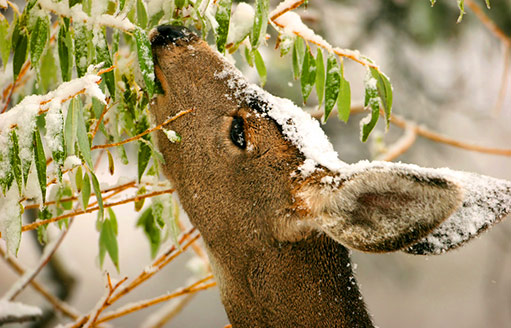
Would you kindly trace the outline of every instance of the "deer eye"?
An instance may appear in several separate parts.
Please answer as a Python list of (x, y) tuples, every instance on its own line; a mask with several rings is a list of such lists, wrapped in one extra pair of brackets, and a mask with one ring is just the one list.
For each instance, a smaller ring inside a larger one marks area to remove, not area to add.
[(230, 137), (233, 143), (238, 147), (242, 149), (246, 149), (246, 142), (244, 128), (244, 122), (242, 118), (238, 116), (235, 116), (231, 124), (230, 133)]

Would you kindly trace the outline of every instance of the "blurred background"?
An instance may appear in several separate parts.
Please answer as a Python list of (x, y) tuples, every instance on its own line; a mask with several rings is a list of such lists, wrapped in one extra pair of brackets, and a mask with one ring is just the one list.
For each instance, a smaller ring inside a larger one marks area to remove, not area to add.
[[(511, 73), (507, 73), (507, 82), (503, 82), (506, 49), (502, 42), (486, 29), (469, 8), (461, 23), (456, 23), (459, 11), (454, 0), (439, 0), (432, 9), (429, 0), (362, 0), (344, 1), (311, 0), (306, 10), (297, 10), (307, 24), (334, 46), (356, 49), (374, 60), (390, 78), (394, 88), (394, 113), (431, 130), (465, 142), (491, 147), (511, 149)], [(359, 284), (376, 326), (397, 328), (456, 327), (470, 328), (489, 327), (501, 328), (511, 327), (511, 222), (509, 218), (462, 248), (441, 256), (421, 257), (401, 253), (376, 255), (352, 252)], [(46, 268), (38, 278), (62, 295), (68, 294), (68, 301), (80, 311), (89, 312), (105, 292), (105, 277), (98, 264), (98, 234), (94, 227), (95, 215), (78, 217), (59, 251), (54, 269)], [(396, 160), (428, 167), (449, 167), (511, 180), (511, 158), (468, 151), (419, 137), (414, 145)], [(403, 135), (403, 129), (392, 125), (387, 133), (381, 121), (367, 143), (360, 143), (359, 122), (361, 115), (352, 115), (346, 125), (332, 116), (324, 127), (342, 160), (350, 163), (365, 159), (373, 159)], [(134, 227), (139, 214), (134, 214), (132, 204), (116, 209), (119, 222), (120, 276), (107, 259), (104, 269), (118, 278), (135, 276), (150, 263), (149, 245), (141, 230)], [(198, 293), (189, 303), (166, 327), (224, 327), (228, 321), (219, 299), (217, 288)], [(193, 253), (188, 251), (127, 297), (123, 303), (156, 296), (184, 285), (200, 270), (193, 263)], [(275, 32), (269, 27), (268, 47), (260, 49), (268, 69), (268, 82), (265, 88), (276, 95), (289, 98), (302, 105), (299, 81), (293, 81), (290, 55), (281, 58), (274, 49)], [(487, 10), (483, 0), (475, 1), (506, 35), (511, 35), (511, 0), (491, 0), (492, 10)], [(351, 82), (353, 104), (362, 104), (365, 69), (345, 59), (346, 78)], [(110, 322), (115, 327), (143, 327), (153, 312), (161, 309), (159, 305)], [(18, 259), (29, 266), (37, 262), (40, 251), (34, 236), (24, 236)], [(0, 265), (0, 296), (16, 281), (17, 275), (2, 261)], [(18, 299), (23, 302), (49, 307), (41, 297), (29, 288)], [(257, 73), (239, 58), (235, 58), (246, 76), (258, 83)], [(118, 174), (136, 177), (136, 168), (118, 163)], [(314, 97), (310, 97), (306, 108), (315, 111)], [(105, 160), (96, 172), (107, 172)], [(108, 181), (107, 173), (102, 177), (98, 174), (100, 181)], [(67, 264), (62, 272), (58, 262)], [(58, 279), (65, 287), (55, 283)]]

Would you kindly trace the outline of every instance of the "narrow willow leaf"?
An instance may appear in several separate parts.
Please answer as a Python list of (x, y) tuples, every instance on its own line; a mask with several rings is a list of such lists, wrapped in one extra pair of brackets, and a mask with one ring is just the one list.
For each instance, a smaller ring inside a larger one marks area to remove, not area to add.
[(228, 33), (229, 29), (229, 26), (231, 11), (232, 0), (220, 0), (216, 3), (218, 4), (218, 8), (216, 12), (215, 18), (218, 24), (216, 31), (216, 43), (218, 51), (222, 53), (224, 52)]
[(269, 4), (269, 0), (256, 0), (255, 7), (256, 5), (256, 11), (254, 19), (253, 27), (250, 36), (250, 38), (252, 49), (257, 49), (260, 43), (261, 39), (265, 38), (268, 20)]
[(261, 81), (261, 86), (264, 86), (267, 80), (267, 72), (265, 64), (263, 59), (261, 55), (257, 49), (254, 52), (254, 62)]
[(0, 58), (2, 61), (4, 67), (6, 66), (8, 61), (11, 47), (11, 40), (9, 36), (9, 22), (4, 16), (0, 16)]
[[(112, 66), (112, 60), (108, 46), (106, 35), (104, 29), (99, 31), (95, 31), (95, 37), (96, 41), (95, 45), (96, 49), (96, 60), (100, 63), (104, 63), (103, 67), (108, 68)], [(113, 70), (102, 75), (104, 81), (113, 100), (116, 98), (115, 91), (115, 76)], [(143, 34), (144, 35), (146, 34), (144, 32), (140, 33), (140, 30), (138, 28), (133, 31), (136, 39), (137, 39), (137, 35)], [(139, 52), (139, 58), (140, 56), (140, 49)], [(138, 47), (138, 40), (137, 45)]]
[[(48, 224), (40, 225), (37, 229), (37, 234), (38, 240), (41, 245), (44, 245), (48, 243), (48, 239), (47, 230)], [(38, 212), (38, 220), (42, 220), (41, 221), (50, 219), (52, 218), (52, 214), (50, 210), (45, 206), (43, 209)]]
[(84, 23), (78, 22), (73, 22), (74, 30), (74, 47), (75, 61), (77, 76), (80, 77), (84, 76), (86, 74), (89, 63), (89, 41), (92, 37), (90, 31)]
[(71, 210), (72, 208), (73, 202), (69, 199), (73, 196), (73, 192), (70, 184), (68, 183), (63, 183), (59, 189), (57, 199), (57, 207), (60, 207), (62, 210), (62, 212)]
[(72, 49), (69, 44), (70, 36), (68, 28), (65, 23), (61, 23), (57, 38), (58, 50), (60, 65), (62, 80), (65, 81), (69, 81), (71, 78), (71, 64), (70, 60), (72, 52)]
[(39, 59), (40, 59), (47, 42), (50, 31), (49, 21), (48, 17), (38, 17), (36, 22), (31, 32), (30, 37), (30, 57), (31, 63), (33, 67), (39, 67)]
[(436, 2), (436, 0), (430, 0), (432, 8), (435, 4)]
[(94, 173), (90, 170), (90, 175), (92, 182), (92, 184), (94, 191), (98, 204), (99, 209), (98, 214), (99, 221), (100, 220), (102, 220), (104, 213), (103, 201), (99, 182), (97, 178)]
[(21, 160), (19, 156), (20, 151), (17, 133), (15, 128), (10, 131), (10, 139), (11, 149), (9, 150), (11, 165), (11, 169), (14, 175), (15, 180), (18, 186), (19, 195), (21, 193), (23, 182), (21, 167)]
[(138, 181), (140, 182), (143, 174), (147, 166), (152, 154), (151, 149), (145, 142), (140, 141), (139, 143), (138, 158)]
[[(142, 208), (145, 202), (145, 198), (142, 198), (134, 202), (134, 207), (136, 212), (139, 212)], [(137, 191), (137, 196), (145, 194), (147, 191), (144, 185)]]
[[(351, 106), (351, 92), (350, 83), (345, 79), (343, 75), (341, 75), (339, 94), (337, 101), (338, 117), (341, 121), (347, 122), (349, 118), (350, 114)], [(341, 65), (342, 68), (342, 62)]]
[(81, 192), (83, 184), (83, 176), (82, 167), (80, 166), (78, 166), (75, 171), (74, 176), (75, 174), (75, 178), (74, 180), (75, 182), (76, 192), (79, 193)]
[(320, 107), (322, 105), (324, 97), (325, 83), (325, 72), (324, 61), (322, 51), (319, 47), (317, 48), (316, 65), (317, 69), (316, 74), (316, 80), (315, 82), (316, 86), (316, 90), (318, 101), (318, 106)]
[(160, 20), (162, 19), (165, 14), (163, 10), (160, 11), (156, 13), (152, 16), (149, 22), (149, 26), (147, 27), (151, 28), (159, 24)]
[(47, 185), (46, 176), (46, 158), (45, 154), (39, 131), (38, 129), (35, 129), (33, 133), (34, 147), (33, 146), (34, 152), (35, 164), (39, 183), (41, 191), (43, 204), (45, 202), (46, 196), (46, 183)]
[(464, 0), (457, 0), (457, 4), (460, 12), (460, 14), (457, 20), (457, 23), (460, 23), (462, 20), (465, 13), (464, 6)]
[(18, 31), (16, 37), (13, 32), (13, 39), (12, 43), (14, 46), (13, 69), (13, 74), (14, 80), (16, 80), (21, 70), (21, 69), (27, 58), (28, 37), (24, 29)]
[(150, 99), (153, 96), (155, 87), (154, 78), (154, 67), (151, 46), (150, 42), (147, 35), (142, 29), (136, 28), (134, 31), (134, 36), (136, 41), (138, 57), (138, 61), (143, 78), (146, 85), (146, 91)]
[(88, 206), (91, 193), (91, 187), (89, 175), (86, 171), (83, 176), (82, 183), (81, 193), (81, 197), (80, 197), (82, 209), (85, 210)]
[(78, 114), (81, 110), (81, 101), (77, 98), (73, 98), (68, 109), (64, 129), (64, 137), (66, 148), (66, 152), (68, 156), (75, 154), (75, 146), (77, 133), (78, 119)]
[(137, 18), (138, 24), (141, 28), (145, 29), (147, 26), (148, 20), (148, 16), (146, 7), (144, 1), (141, 0), (137, 0), (136, 6), (137, 10)]
[(301, 69), (303, 62), (305, 51), (305, 45), (303, 39), (299, 37), (297, 37), (294, 43), (293, 48), (292, 56), (292, 60), (294, 79), (296, 80), (300, 77), (301, 73)]
[(161, 242), (161, 231), (158, 227), (156, 223), (153, 215), (153, 211), (152, 207), (148, 207), (140, 216), (137, 222), (137, 226), (142, 228), (150, 244), (151, 253), (151, 257), (154, 258), (158, 252)]
[(99, 251), (100, 266), (102, 267), (104, 260), (105, 255), (107, 252), (118, 272), (119, 270), (119, 252), (117, 238), (117, 224), (116, 220), (115, 215), (109, 207), (109, 218), (103, 221), (101, 225), (100, 235), (99, 240), (99, 245), (100, 253)]
[(491, 7), (490, 0), (485, 0), (485, 1), (487, 8), (487, 9), (491, 9)]
[(93, 167), (90, 145), (83, 113), (83, 108), (80, 106), (78, 106), (76, 115), (76, 135), (78, 147), (83, 158), (90, 169), (94, 168)]
[(381, 99), (378, 93), (377, 80), (369, 74), (365, 82), (365, 99), (364, 106), (370, 109), (372, 113), (360, 121), (361, 127), (361, 138), (362, 142), (366, 142), (369, 135), (374, 128), (378, 120), (379, 116), (379, 110), (381, 102)]
[(330, 53), (327, 58), (326, 80), (325, 91), (325, 104), (324, 123), (326, 121), (336, 103), (339, 93), (341, 76), (340, 71), (340, 67), (334, 54)]
[(301, 73), (301, 79), (300, 77), (302, 95), (305, 104), (313, 88), (314, 84), (316, 80), (316, 72), (317, 70), (316, 65), (316, 61), (314, 58), (308, 45), (307, 44), (307, 48), (305, 52), (304, 57)]
[(247, 64), (251, 67), (255, 66), (254, 65), (254, 52), (252, 51), (247, 47), (245, 47), (245, 52), (244, 50), (245, 56), (245, 60), (246, 58)]
[(376, 79), (377, 83), (376, 85), (378, 93), (382, 103), (385, 114), (387, 128), (389, 126), (393, 100), (393, 92), (392, 87), (389, 80), (384, 74), (373, 68), (370, 68), (371, 76)]
[(109, 172), (112, 176), (114, 174), (115, 170), (115, 166), (113, 157), (110, 151), (108, 150), (106, 150), (108, 158), (108, 164)]
[(56, 62), (56, 56), (54, 56), (53, 47), (47, 47), (43, 54), (39, 70), (40, 72), (40, 76), (43, 77), (39, 82), (40, 86), (41, 86), (42, 90), (47, 91), (54, 89), (56, 85), (58, 78), (58, 68)]
[(294, 44), (296, 37), (285, 34), (281, 34), (280, 36), (279, 34), (280, 43), (279, 41), (280, 55), (281, 57), (287, 54), (292, 48)]
[(21, 239), (22, 220), (21, 215), (22, 207), (20, 203), (20, 197), (17, 188), (11, 188), (2, 199), (2, 215), (0, 227), (0, 231), (2, 235), (2, 239), (6, 242), (7, 252), (14, 255), (17, 255)]

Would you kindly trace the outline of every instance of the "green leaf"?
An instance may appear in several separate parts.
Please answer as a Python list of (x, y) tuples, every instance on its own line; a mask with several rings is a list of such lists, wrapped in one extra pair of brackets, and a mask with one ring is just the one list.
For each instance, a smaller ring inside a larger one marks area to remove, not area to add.
[(265, 64), (263, 59), (261, 55), (257, 49), (255, 50), (254, 51), (254, 59), (255, 65), (261, 81), (261, 86), (264, 86), (267, 80), (267, 72)]
[(322, 105), (324, 97), (325, 81), (325, 72), (324, 61), (322, 51), (319, 47), (317, 48), (316, 65), (317, 69), (316, 74), (316, 80), (315, 82), (316, 86), (316, 90), (318, 101), (318, 106), (320, 107)]
[(48, 17), (38, 17), (34, 27), (30, 35), (30, 55), (31, 63), (33, 67), (38, 67), (40, 59), (47, 42), (50, 31), (50, 29)]
[(147, 166), (152, 154), (151, 149), (145, 142), (140, 141), (139, 143), (138, 158), (138, 179), (140, 183), (141, 179), (141, 178)]
[(22, 67), (26, 60), (27, 56), (28, 38), (26, 33), (24, 29), (18, 30), (16, 34), (13, 31), (13, 39), (12, 43), (14, 46), (13, 69), (13, 75), (15, 81), (20, 73)]
[(75, 154), (75, 145), (77, 138), (78, 115), (81, 110), (81, 101), (77, 98), (73, 98), (68, 109), (66, 118), (65, 122), (64, 133), (64, 137), (66, 148), (66, 152), (68, 156)]
[(91, 33), (87, 26), (83, 23), (79, 22), (73, 22), (74, 30), (74, 37), (75, 61), (77, 76), (80, 77), (84, 76), (86, 74), (89, 63), (89, 41), (92, 37)]
[(33, 133), (34, 147), (35, 164), (39, 183), (41, 191), (43, 204), (45, 202), (46, 196), (46, 183), (47, 185), (46, 176), (46, 158), (45, 154), (39, 131), (38, 129), (35, 129)]
[(55, 88), (57, 80), (57, 75), (58, 69), (56, 63), (56, 59), (54, 55), (51, 47), (47, 47), (44, 53), (41, 62), (40, 69), (40, 76), (43, 77), (39, 82), (43, 91), (48, 91)]
[(0, 58), (2, 61), (4, 68), (6, 67), (9, 58), (11, 46), (11, 40), (9, 30), (9, 22), (4, 16), (0, 16)]
[(464, 6), (464, 0), (457, 0), (457, 4), (460, 12), (460, 14), (457, 20), (457, 23), (460, 23), (462, 20), (465, 13)]
[(151, 253), (151, 257), (154, 258), (158, 251), (161, 244), (161, 231), (157, 224), (153, 214), (153, 210), (152, 207), (148, 207), (140, 216), (137, 222), (137, 226), (142, 228), (150, 244)]
[(97, 178), (94, 173), (90, 170), (90, 176), (92, 180), (92, 183), (94, 191), (98, 204), (99, 209), (98, 214), (100, 221), (103, 217), (104, 213), (104, 208), (102, 196), (99, 182)]
[(255, 66), (254, 65), (254, 52), (252, 51), (247, 47), (245, 47), (245, 52), (244, 50), (245, 56), (245, 60), (246, 58), (247, 64), (251, 67)]
[[(41, 245), (44, 245), (48, 243), (48, 239), (47, 230), (48, 224), (40, 225), (37, 229), (37, 234), (38, 240)], [(45, 206), (43, 209), (38, 212), (38, 220), (42, 220), (41, 221), (50, 219), (52, 218), (52, 214), (50, 210)]]
[(487, 9), (491, 9), (491, 7), (490, 0), (485, 0), (485, 1), (487, 8)]
[(63, 183), (60, 187), (57, 194), (56, 204), (57, 208), (61, 208), (62, 212), (71, 210), (72, 208), (73, 202), (72, 200), (68, 200), (62, 201), (62, 199), (67, 199), (73, 196), (73, 192), (69, 183)]
[(220, 0), (217, 2), (218, 8), (216, 12), (215, 18), (218, 24), (216, 31), (216, 43), (218, 51), (222, 53), (224, 52), (228, 33), (229, 29), (229, 26), (231, 11), (232, 0)]
[(90, 182), (89, 175), (86, 171), (83, 176), (82, 182), (81, 195), (81, 199), (80, 197), (82, 209), (85, 210), (88, 206), (91, 193), (91, 187)]
[(393, 92), (392, 87), (388, 79), (385, 75), (374, 68), (370, 68), (371, 76), (376, 79), (377, 83), (376, 85), (380, 99), (384, 109), (387, 129), (389, 126), (393, 100)]
[(371, 114), (364, 118), (361, 122), (362, 129), (361, 132), (361, 138), (362, 142), (366, 142), (370, 133), (374, 128), (379, 118), (380, 98), (378, 94), (377, 81), (370, 73), (368, 78), (365, 82), (365, 98), (364, 107), (371, 109)]
[(294, 43), (293, 48), (292, 56), (292, 60), (294, 79), (296, 80), (300, 77), (301, 73), (301, 69), (303, 62), (305, 51), (305, 45), (303, 39), (299, 37), (297, 37)]
[[(136, 212), (138, 212), (142, 209), (145, 202), (145, 198), (142, 198), (134, 202), (134, 207)], [(147, 191), (144, 185), (137, 191), (137, 196), (145, 194)]]
[(432, 8), (435, 4), (436, 2), (436, 0), (430, 0)]
[(115, 169), (115, 163), (112, 155), (110, 151), (108, 150), (106, 150), (108, 159), (108, 163), (109, 173), (112, 175), (114, 175)]
[(151, 47), (151, 44), (146, 33), (142, 30), (137, 27), (134, 31), (134, 36), (136, 41), (138, 57), (138, 61), (143, 78), (146, 85), (146, 91), (150, 99), (153, 96), (155, 87), (154, 76), (154, 66)]
[(82, 167), (80, 166), (78, 166), (75, 171), (74, 176), (75, 174), (75, 180), (74, 178), (76, 189), (76, 190), (79, 194), (81, 192), (83, 185), (83, 176)]
[(314, 58), (308, 45), (304, 55), (304, 59), (301, 72), (301, 79), (300, 77), (302, 95), (305, 104), (313, 88), (314, 84), (316, 80), (316, 72), (317, 70), (316, 65), (316, 61)]
[(250, 38), (252, 49), (257, 49), (260, 43), (261, 39), (265, 38), (268, 20), (269, 4), (269, 0), (256, 0), (255, 5), (256, 9), (253, 26), (250, 36)]
[(100, 266), (103, 266), (105, 254), (108, 253), (108, 254), (116, 268), (119, 272), (119, 252), (117, 238), (117, 223), (115, 215), (109, 207), (109, 218), (104, 220), (101, 225), (99, 241), (99, 254)]
[(11, 169), (14, 175), (18, 188), (19, 194), (21, 194), (23, 183), (22, 173), (21, 168), (21, 160), (19, 156), (19, 150), (20, 152), (18, 138), (16, 133), (16, 129), (12, 129), (9, 134), (10, 136), (11, 149), (9, 150), (11, 165)]
[[(98, 63), (104, 63), (103, 68), (108, 68), (112, 66), (112, 61), (104, 28), (103, 30), (94, 31), (96, 41), (95, 45), (96, 49), (96, 58)], [(116, 98), (115, 91), (116, 91), (115, 84), (115, 76), (113, 70), (102, 75), (104, 81), (113, 100)], [(146, 40), (147, 38), (144, 32), (137, 28), (133, 31), (136, 39), (138, 40), (137, 37), (143, 37), (140, 35), (145, 35)], [(137, 40), (137, 47), (139, 46), (139, 42)], [(140, 58), (140, 48), (138, 51)], [(141, 72), (144, 74), (144, 71)]]
[(339, 93), (341, 77), (340, 71), (340, 67), (337, 61), (336, 57), (333, 53), (329, 53), (327, 60), (326, 78), (325, 93), (325, 106), (324, 123), (326, 121), (336, 103)]
[(21, 239), (21, 233), (22, 225), (21, 212), (23, 208), (19, 203), (20, 197), (16, 188), (12, 188), (7, 191), (6, 197), (2, 201), (2, 208), (6, 210), (2, 214), (0, 227), (0, 231), (2, 234), (2, 239), (6, 242), (7, 248), (7, 252), (11, 254), (16, 255), (18, 251)]
[(69, 81), (71, 78), (71, 65), (72, 67), (71, 59), (71, 55), (73, 51), (72, 49), (71, 38), (68, 28), (66, 24), (61, 22), (60, 27), (57, 38), (58, 50), (61, 71), (62, 81)]
[(348, 81), (341, 75), (339, 94), (337, 101), (338, 115), (339, 119), (345, 122), (347, 122), (349, 118), (350, 114), (351, 104), (351, 94), (350, 85)]
[(92, 169), (93, 167), (90, 145), (87, 130), (83, 113), (83, 107), (79, 104), (78, 106), (73, 108), (73, 110), (77, 110), (76, 117), (76, 136), (79, 150), (89, 169)]
[(142, 0), (137, 0), (136, 6), (137, 8), (137, 18), (138, 24), (141, 28), (145, 29), (147, 26), (148, 21), (148, 17), (147, 10), (145, 4)]

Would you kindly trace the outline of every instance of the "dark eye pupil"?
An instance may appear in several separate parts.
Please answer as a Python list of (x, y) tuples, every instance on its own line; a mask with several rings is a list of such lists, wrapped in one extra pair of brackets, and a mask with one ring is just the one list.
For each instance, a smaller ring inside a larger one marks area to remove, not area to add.
[(235, 117), (234, 117), (231, 125), (230, 134), (231, 140), (232, 140), (234, 144), (240, 148), (245, 149), (246, 147), (246, 142), (244, 130), (244, 122), (242, 118), (238, 116), (237, 116)]

